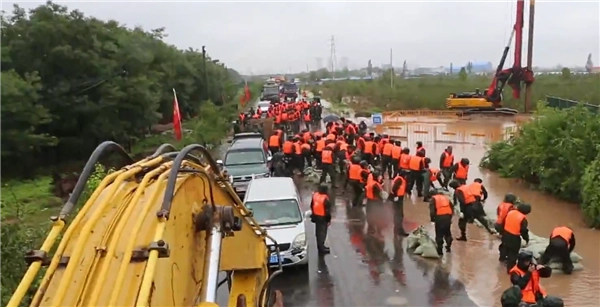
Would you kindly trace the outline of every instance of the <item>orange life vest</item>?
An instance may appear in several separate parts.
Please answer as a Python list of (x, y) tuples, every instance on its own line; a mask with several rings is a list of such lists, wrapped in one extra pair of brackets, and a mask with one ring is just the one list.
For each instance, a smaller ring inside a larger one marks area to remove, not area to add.
[(464, 205), (469, 205), (474, 202), (476, 201), (476, 199), (474, 195), (471, 192), (468, 186), (467, 185), (463, 185), (459, 187), (458, 186), (457, 190), (462, 192), (464, 199), (465, 202)]
[(269, 137), (269, 147), (279, 147), (280, 145), (280, 137), (277, 135), (273, 135)]
[(312, 199), (313, 203), (312, 210), (312, 215), (325, 217), (326, 213), (325, 202), (329, 199), (327, 194), (314, 193)]
[(497, 217), (496, 224), (502, 225), (504, 222), (508, 213), (515, 206), (511, 203), (503, 202), (498, 206), (497, 211)]
[(395, 146), (387, 142), (383, 145), (382, 155), (389, 156), (391, 157), (392, 156), (392, 152), (394, 147)]
[(410, 158), (409, 165), (409, 169), (412, 171), (420, 171), (421, 169), (421, 163), (423, 160), (423, 158), (418, 156), (411, 156)]
[[(529, 304), (536, 304), (537, 300), (536, 301), (536, 296), (539, 292), (543, 298), (547, 296), (546, 292), (540, 284), (540, 279), (538, 270), (531, 272), (531, 277), (527, 285), (521, 291), (522, 297), (522, 301)], [(526, 272), (521, 270), (516, 265), (511, 269), (510, 269), (509, 273), (517, 273), (520, 277), (525, 276)]]
[(482, 184), (477, 182), (472, 182), (474, 183), (469, 184), (469, 189), (472, 195), (476, 197), (482, 197)]
[(323, 150), (322, 153), (321, 162), (327, 164), (333, 164), (333, 151), (331, 150)]
[(457, 179), (466, 180), (468, 176), (469, 165), (465, 166), (464, 166), (460, 163), (458, 163), (458, 167), (455, 174), (455, 178)]
[(573, 232), (570, 228), (563, 226), (562, 226), (554, 228), (551, 234), (550, 239), (558, 237), (562, 238), (567, 242), (568, 246), (573, 234)]
[(444, 158), (442, 162), (442, 167), (445, 168), (450, 168), (452, 165), (454, 160), (454, 156), (453, 155), (448, 153), (449, 152), (444, 152)]
[(316, 146), (315, 151), (318, 152), (322, 152), (325, 147), (325, 140), (323, 139), (321, 139), (316, 142)]
[(292, 154), (294, 150), (294, 143), (291, 141), (285, 141), (283, 145), (283, 153), (286, 154)]
[(399, 165), (401, 169), (408, 170), (410, 167), (411, 156), (408, 154), (401, 154)]
[(360, 181), (361, 179), (362, 167), (358, 164), (351, 164), (348, 171), (349, 179), (352, 180)]
[(447, 196), (443, 195), (434, 195), (433, 198), (435, 200), (436, 210), (436, 216), (451, 215), (453, 214), (453, 210), (449, 200)]
[(365, 145), (364, 152), (366, 154), (373, 154), (373, 148), (374, 142), (372, 141), (365, 141)]
[(377, 197), (375, 196), (374, 189), (375, 186), (379, 187), (380, 192), (382, 189), (381, 184), (380, 184), (372, 178), (372, 175), (370, 179), (367, 183), (365, 190), (365, 194), (367, 199), (372, 200), (377, 200)]
[(394, 186), (399, 179), (401, 181), (400, 186), (397, 191), (396, 194), (396, 196), (401, 197), (403, 197), (405, 194), (407, 182), (406, 181), (402, 176), (396, 176), (393, 181), (392, 186)]
[(505, 232), (516, 236), (520, 236), (521, 232), (521, 225), (522, 221), (526, 218), (525, 214), (517, 210), (510, 210), (507, 215), (505, 219), (504, 226), (504, 230)]
[(391, 154), (392, 159), (400, 159), (402, 148), (399, 146), (393, 146)]

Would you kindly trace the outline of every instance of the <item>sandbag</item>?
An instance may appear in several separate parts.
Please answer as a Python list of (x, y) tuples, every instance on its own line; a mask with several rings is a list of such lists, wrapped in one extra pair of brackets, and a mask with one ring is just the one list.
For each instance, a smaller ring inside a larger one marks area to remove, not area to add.
[[(553, 274), (564, 274), (564, 272), (562, 270), (562, 264), (558, 262), (552, 262), (547, 265), (553, 270)], [(580, 271), (584, 268), (582, 263), (573, 263), (573, 271)]]
[[(318, 183), (320, 182), (322, 171), (318, 169), (311, 166), (304, 169), (303, 174), (305, 175), (304, 180), (309, 182)], [(331, 181), (328, 175), (326, 178), (326, 183), (330, 183)]]
[(544, 307), (564, 307), (564, 302), (562, 298), (556, 296), (548, 295), (543, 300), (541, 305)]
[(408, 241), (407, 248), (414, 254), (419, 255), (425, 258), (437, 259), (441, 258), (440, 257), (437, 252), (436, 245), (435, 241), (432, 239), (426, 229), (421, 225), (411, 233), (409, 235), (407, 239)]

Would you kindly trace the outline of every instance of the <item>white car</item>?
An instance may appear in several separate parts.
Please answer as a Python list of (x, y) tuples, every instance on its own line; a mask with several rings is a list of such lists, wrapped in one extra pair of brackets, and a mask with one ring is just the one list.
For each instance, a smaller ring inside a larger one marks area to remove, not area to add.
[(275, 251), (275, 242), (266, 242), (272, 252), (269, 259), (269, 266), (276, 267), (281, 263), (284, 267), (291, 266), (308, 267), (308, 245), (306, 239), (305, 218), (301, 208), (301, 200), (300, 195), (292, 179), (288, 177), (272, 177), (266, 178), (253, 179), (250, 183), (243, 202), (253, 213), (254, 218), (279, 245), (279, 256)]

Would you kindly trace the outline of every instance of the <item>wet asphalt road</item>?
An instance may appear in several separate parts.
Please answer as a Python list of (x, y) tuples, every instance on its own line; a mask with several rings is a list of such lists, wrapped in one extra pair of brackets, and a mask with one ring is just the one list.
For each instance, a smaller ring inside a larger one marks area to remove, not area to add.
[[(324, 256), (317, 255), (313, 224), (307, 221), (307, 234), (310, 252), (308, 273), (290, 269), (274, 281), (273, 289), (282, 290), (285, 306), (476, 306), (468, 297), (462, 284), (450, 276), (445, 266), (451, 264), (424, 260), (420, 258), (411, 256), (407, 251), (403, 237), (394, 236), (392, 232), (393, 227), (390, 213), (377, 218), (367, 217), (363, 207), (350, 208), (343, 190), (339, 188), (331, 192), (330, 196), (336, 206), (334, 218), (330, 227), (327, 241), (332, 253)], [(311, 195), (317, 185), (298, 181), (298, 185), (302, 193), (305, 209), (308, 210)], [(417, 227), (416, 223), (405, 221), (405, 228), (409, 230)], [(366, 221), (373, 220), (371, 227)]]

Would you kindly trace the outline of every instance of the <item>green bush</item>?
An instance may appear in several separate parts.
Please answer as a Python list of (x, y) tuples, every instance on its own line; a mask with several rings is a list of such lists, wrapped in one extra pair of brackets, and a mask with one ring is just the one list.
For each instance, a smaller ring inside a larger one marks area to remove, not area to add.
[(597, 148), (598, 154), (594, 160), (588, 166), (582, 179), (582, 197), (583, 199), (581, 205), (584, 215), (587, 219), (588, 224), (596, 228), (600, 228), (600, 191), (598, 184), (600, 181), (600, 148)]
[[(344, 81), (326, 82), (319, 86), (311, 88), (312, 92), (323, 91), (324, 98), (329, 99), (333, 102), (339, 102), (343, 96), (354, 96), (366, 100), (370, 105), (385, 110), (412, 109), (446, 109), (445, 101), (450, 93), (473, 91), (477, 88), (483, 91), (488, 87), (491, 81), (491, 76), (476, 76), (470, 75), (465, 81), (456, 76), (437, 76), (409, 79), (396, 78), (391, 88), (388, 74), (382, 77), (371, 81)], [(588, 75), (572, 75), (568, 78), (558, 75), (543, 75), (537, 76), (532, 88), (532, 101), (544, 100), (547, 95), (560, 97), (600, 105), (600, 91), (597, 90), (600, 83), (600, 74), (590, 74)], [(523, 111), (523, 92), (520, 100), (514, 99), (507, 85), (505, 89), (504, 106)]]
[(600, 226), (600, 191), (597, 187), (597, 182), (600, 171), (599, 155), (600, 151), (600, 119), (597, 115), (582, 107), (559, 110), (538, 106), (535, 119), (523, 125), (517, 135), (509, 141), (500, 142), (492, 145), (481, 162), (481, 166), (497, 171), (504, 177), (519, 178), (535, 184), (543, 191), (552, 194), (569, 201), (581, 203), (584, 214), (590, 225), (596, 227)]

